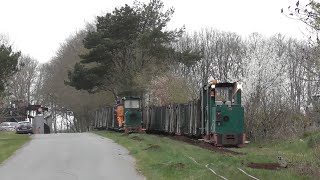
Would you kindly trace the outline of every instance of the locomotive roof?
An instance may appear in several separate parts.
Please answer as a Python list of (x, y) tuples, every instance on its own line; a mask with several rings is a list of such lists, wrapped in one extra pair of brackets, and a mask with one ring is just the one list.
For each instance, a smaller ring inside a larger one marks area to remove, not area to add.
[[(215, 87), (234, 87), (235, 86), (237, 82), (229, 83), (231, 82), (220, 82), (216, 84), (215, 83)], [(207, 87), (212, 85), (211, 84), (207, 84), (202, 87), (205, 88)]]
[(141, 97), (133, 96), (126, 96), (122, 98), (125, 100), (135, 100), (135, 99), (139, 100), (140, 98)]
[(222, 83), (218, 83), (214, 86), (219, 87), (232, 87), (236, 84), (234, 83), (224, 82)]

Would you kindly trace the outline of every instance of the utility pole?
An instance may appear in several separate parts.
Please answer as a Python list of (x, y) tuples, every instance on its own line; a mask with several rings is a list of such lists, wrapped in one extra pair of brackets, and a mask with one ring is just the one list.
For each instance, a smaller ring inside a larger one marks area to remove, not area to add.
[(54, 122), (54, 130), (56, 134), (57, 132), (57, 123), (56, 118), (55, 105), (53, 101), (51, 102), (53, 103), (52, 106), (53, 107), (52, 111)]
[(65, 112), (66, 123), (67, 129), (67, 133), (69, 133), (69, 128), (68, 117), (68, 113), (67, 115), (68, 111), (67, 108)]
[(63, 119), (61, 119), (61, 129), (60, 131), (62, 134), (63, 130)]

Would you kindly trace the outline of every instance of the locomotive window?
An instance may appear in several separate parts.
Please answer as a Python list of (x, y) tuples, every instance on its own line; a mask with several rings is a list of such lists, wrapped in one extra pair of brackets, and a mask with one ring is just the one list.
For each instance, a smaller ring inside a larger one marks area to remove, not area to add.
[(216, 90), (216, 101), (231, 101), (232, 97), (232, 87), (216, 87), (215, 92)]
[(140, 105), (139, 100), (125, 100), (124, 105), (125, 108), (140, 108)]

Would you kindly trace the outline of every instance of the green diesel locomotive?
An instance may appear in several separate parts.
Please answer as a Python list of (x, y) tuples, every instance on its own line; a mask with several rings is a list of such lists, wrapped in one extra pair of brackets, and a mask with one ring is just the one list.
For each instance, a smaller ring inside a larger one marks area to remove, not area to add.
[(123, 98), (124, 112), (124, 123), (123, 121), (125, 133), (134, 132), (141, 132), (142, 130), (142, 116), (141, 105), (141, 101), (139, 97), (125, 97)]
[(243, 145), (245, 141), (244, 126), (244, 109), (241, 103), (241, 84), (237, 82), (233, 83), (218, 83), (214, 79), (213, 81), (204, 86), (201, 91), (201, 134), (204, 135), (203, 139), (208, 142), (212, 143), (217, 146), (239, 146)]

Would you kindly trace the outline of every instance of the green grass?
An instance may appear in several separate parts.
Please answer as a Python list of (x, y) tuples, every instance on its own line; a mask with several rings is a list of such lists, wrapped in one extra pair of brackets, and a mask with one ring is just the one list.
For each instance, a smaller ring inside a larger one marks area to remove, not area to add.
[[(298, 140), (294, 140), (285, 142), (269, 144), (251, 144), (243, 148), (233, 148), (232, 150), (245, 153), (241, 155), (224, 154), (207, 150), (182, 142), (173, 140), (167, 137), (144, 134), (134, 134), (126, 135), (119, 133), (104, 131), (97, 131), (96, 134), (109, 138), (122, 145), (128, 149), (137, 162), (137, 169), (143, 173), (149, 179), (153, 179), (157, 180), (164, 179), (221, 179), (206, 168), (205, 167), (207, 164), (217, 173), (229, 179), (251, 179), (236, 168), (240, 168), (248, 173), (260, 179), (314, 179), (316, 176), (311, 173), (303, 173), (299, 170), (305, 166), (296, 166), (301, 163), (319, 169), (313, 162), (313, 149), (307, 146), (308, 137), (302, 141)], [(267, 162), (276, 163), (279, 155), (289, 161), (289, 168), (278, 170), (270, 170), (252, 169), (246, 166), (247, 163), (252, 162), (258, 163)], [(190, 157), (196, 160), (199, 164), (195, 163)]]
[(27, 142), (31, 139), (30, 136), (31, 135), (19, 135), (12, 132), (0, 132), (0, 164), (9, 157), (18, 149)]

